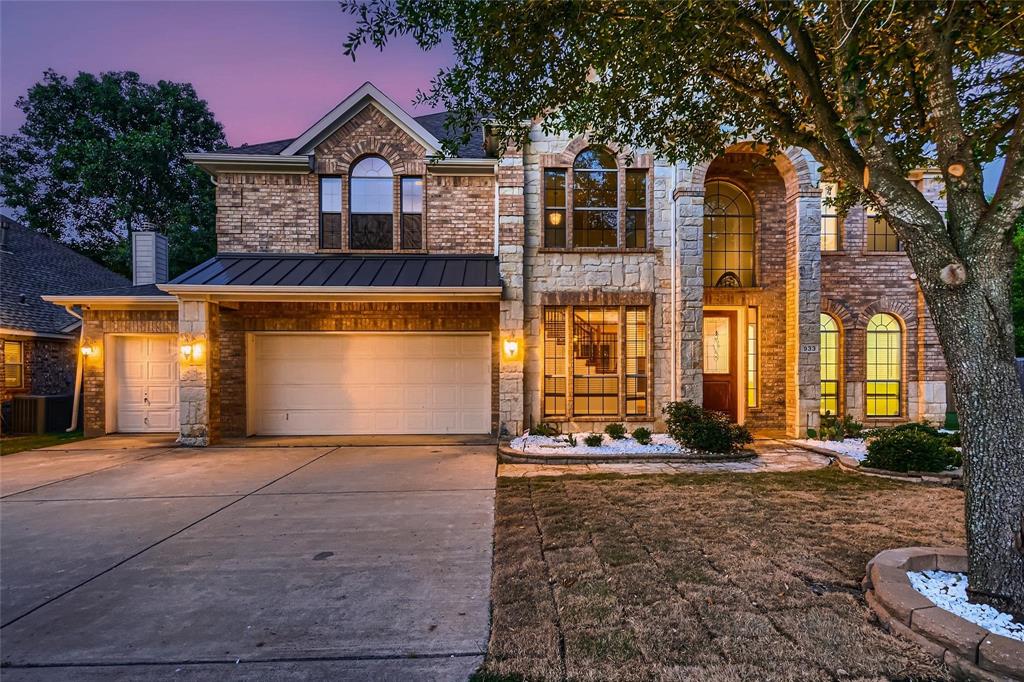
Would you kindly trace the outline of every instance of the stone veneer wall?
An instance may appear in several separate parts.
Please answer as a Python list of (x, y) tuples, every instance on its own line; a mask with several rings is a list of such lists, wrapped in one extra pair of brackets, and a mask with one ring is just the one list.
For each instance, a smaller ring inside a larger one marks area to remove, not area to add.
[(220, 325), (217, 335), (218, 361), (217, 385), (220, 392), (217, 402), (219, 435), (226, 437), (242, 437), (246, 435), (246, 332), (298, 332), (321, 331), (374, 332), (426, 331), (443, 332), (479, 331), (492, 333), (492, 430), (497, 431), (499, 400), (499, 360), (498, 305), (494, 303), (366, 303), (241, 303), (237, 309), (221, 308), (218, 316)]
[[(650, 304), (651, 347), (649, 411), (645, 418), (630, 418), (631, 426), (660, 422), (662, 406), (670, 399), (672, 377), (671, 366), (671, 193), (672, 167), (641, 152), (634, 159), (633, 168), (648, 168), (648, 248), (640, 250), (612, 249), (547, 249), (543, 247), (543, 170), (547, 167), (570, 167), (576, 154), (587, 146), (586, 139), (547, 135), (536, 125), (531, 133), (529, 147), (523, 157), (524, 172), (525, 244), (523, 273), (526, 351), (525, 358), (525, 427), (545, 420), (542, 413), (543, 360), (543, 312), (545, 305), (582, 304), (606, 305)], [(595, 428), (614, 419), (599, 421), (578, 420), (562, 423), (563, 428), (582, 429)], [(624, 194), (625, 162), (619, 159), (620, 205)]]
[(316, 174), (224, 173), (217, 177), (217, 226), (218, 252), (237, 252), (316, 253), (320, 250), (319, 223), (319, 174), (340, 176), (342, 181), (342, 248), (332, 251), (345, 251), (348, 246), (349, 174), (351, 166), (366, 155), (379, 155), (388, 161), (394, 174), (394, 244), (397, 250), (400, 243), (400, 177), (404, 175), (423, 176), (425, 180), (424, 203), (424, 250), (437, 253), (492, 253), (494, 249), (494, 177), (483, 175), (457, 175), (432, 172), (425, 160), (425, 148), (374, 106), (368, 105), (319, 144), (314, 151)]
[(89, 437), (106, 434), (106, 416), (104, 362), (109, 349), (105, 348), (105, 335), (112, 334), (178, 333), (178, 312), (173, 310), (87, 310), (83, 312), (85, 331), (83, 344), (94, 348), (98, 351), (83, 359), (84, 434)]

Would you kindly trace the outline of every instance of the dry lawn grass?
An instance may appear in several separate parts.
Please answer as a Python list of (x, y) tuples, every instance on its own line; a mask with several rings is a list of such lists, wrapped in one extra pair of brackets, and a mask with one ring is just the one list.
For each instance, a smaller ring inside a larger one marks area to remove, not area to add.
[(705, 475), (499, 479), (492, 586), (493, 622), (488, 654), (477, 680), (698, 680), (704, 682), (791, 680), (946, 680), (949, 674), (914, 646), (883, 632), (867, 607), (859, 587), (867, 560), (883, 549), (909, 545), (956, 545), (964, 543), (962, 492), (845, 474), (831, 469), (799, 474)]

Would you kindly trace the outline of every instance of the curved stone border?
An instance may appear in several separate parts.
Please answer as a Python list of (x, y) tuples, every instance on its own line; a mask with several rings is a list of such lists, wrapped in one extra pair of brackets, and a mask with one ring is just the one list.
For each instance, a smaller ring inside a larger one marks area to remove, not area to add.
[(695, 454), (647, 453), (628, 453), (617, 455), (595, 454), (551, 454), (527, 453), (510, 448), (509, 442), (500, 442), (498, 448), (498, 457), (500, 463), (563, 464), (662, 462), (712, 463), (742, 461), (757, 458), (757, 452), (746, 449), (726, 454), (706, 452)]
[(864, 586), (866, 600), (885, 628), (919, 645), (928, 653), (961, 675), (974, 679), (989, 681), (1024, 680), (1024, 643), (991, 632), (939, 607), (912, 587), (907, 576), (907, 571), (938, 570), (963, 573), (967, 571), (967, 554), (960, 548), (911, 547), (882, 551), (868, 563)]
[(813, 446), (793, 440), (786, 440), (787, 444), (809, 451), (828, 456), (842, 469), (866, 475), (909, 482), (935, 484), (957, 488), (962, 487), (962, 468), (944, 472), (898, 472), (862, 466), (859, 460), (826, 448)]

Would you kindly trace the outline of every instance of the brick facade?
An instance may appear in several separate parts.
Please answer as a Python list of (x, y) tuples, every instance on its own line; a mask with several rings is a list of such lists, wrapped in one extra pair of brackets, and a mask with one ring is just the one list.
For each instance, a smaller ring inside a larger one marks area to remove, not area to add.
[(22, 386), (15, 388), (7, 388), (5, 382), (6, 376), (5, 369), (0, 362), (0, 399), (5, 403), (18, 394), (52, 396), (72, 394), (75, 377), (77, 339), (50, 339), (43, 337), (33, 337), (10, 335), (0, 336), (0, 357), (3, 357), (4, 347), (7, 341), (22, 343), (23, 377)]

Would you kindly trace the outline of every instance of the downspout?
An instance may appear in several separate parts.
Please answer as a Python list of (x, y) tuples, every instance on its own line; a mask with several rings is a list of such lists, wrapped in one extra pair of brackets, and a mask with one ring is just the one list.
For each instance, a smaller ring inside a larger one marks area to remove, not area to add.
[(670, 195), (671, 199), (672, 215), (671, 223), (672, 227), (670, 239), (671, 249), (670, 253), (671, 275), (671, 340), (670, 344), (671, 354), (671, 380), (670, 393), (671, 401), (675, 402), (678, 398), (678, 386), (679, 378), (677, 373), (678, 361), (677, 319), (678, 315), (677, 306), (677, 274), (676, 270), (677, 258), (677, 227), (678, 201), (676, 194), (678, 179), (678, 163), (673, 163), (673, 181)]
[(84, 370), (84, 364), (81, 349), (84, 342), (85, 326), (83, 317), (73, 310), (73, 305), (65, 305), (65, 310), (71, 315), (81, 321), (79, 343), (76, 352), (76, 374), (74, 391), (73, 396), (73, 407), (70, 427), (65, 431), (70, 433), (76, 431), (78, 426), (78, 416), (80, 404)]

